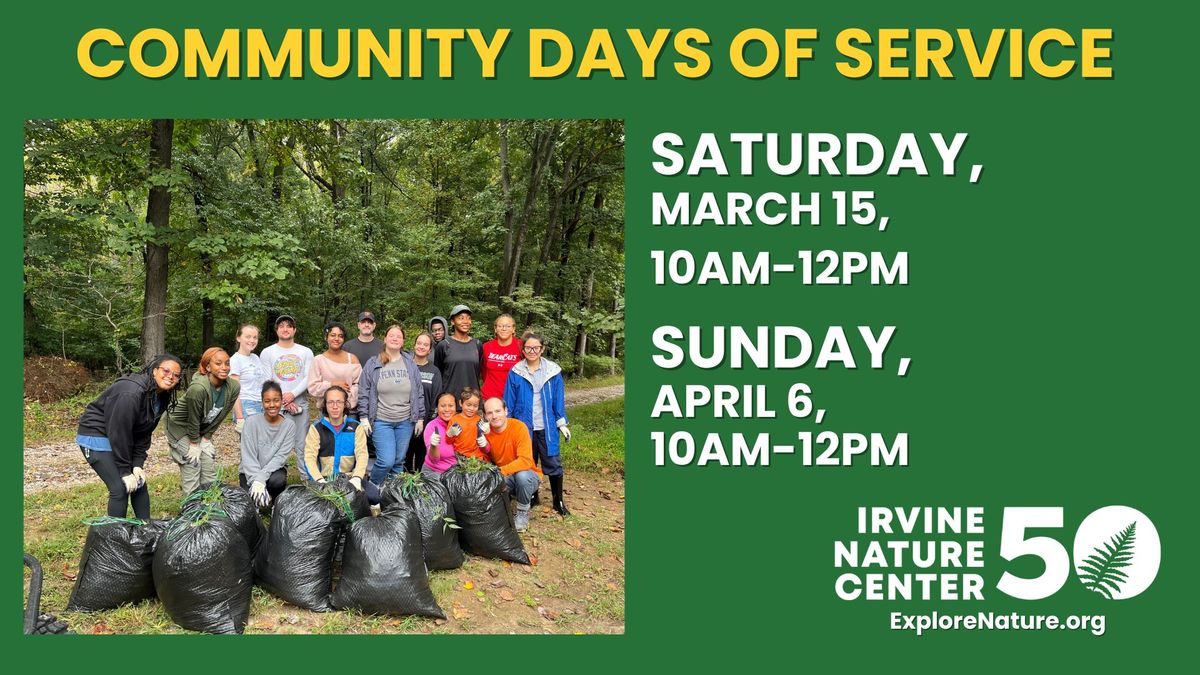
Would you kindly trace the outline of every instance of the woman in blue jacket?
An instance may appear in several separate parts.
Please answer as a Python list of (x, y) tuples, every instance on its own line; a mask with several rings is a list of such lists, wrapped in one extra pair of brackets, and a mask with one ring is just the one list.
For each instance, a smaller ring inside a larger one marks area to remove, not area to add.
[(126, 517), (130, 503), (137, 518), (148, 521), (150, 517), (150, 501), (144, 468), (153, 431), (172, 403), (181, 374), (181, 360), (177, 357), (167, 354), (158, 357), (140, 373), (120, 377), (86, 408), (79, 422), (76, 441), (88, 463), (108, 487), (107, 516)]
[(531, 431), (535, 460), (539, 461), (543, 472), (549, 479), (553, 495), (553, 509), (563, 516), (570, 514), (563, 500), (563, 470), (560, 459), (559, 432), (567, 443), (571, 438), (564, 402), (564, 385), (561, 366), (543, 357), (546, 340), (538, 333), (527, 330), (523, 337), (523, 354), (525, 358), (511, 369), (505, 388), (504, 399), (510, 417), (522, 421)]

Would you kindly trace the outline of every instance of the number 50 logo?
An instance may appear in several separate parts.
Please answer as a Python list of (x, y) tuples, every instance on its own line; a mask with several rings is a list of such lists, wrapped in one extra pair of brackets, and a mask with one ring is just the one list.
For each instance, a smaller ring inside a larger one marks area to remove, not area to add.
[[(1094, 511), (1081, 524), (1076, 532), (1073, 548), (1076, 574), (1085, 587), (1109, 599), (1126, 599), (1136, 596), (1150, 586), (1160, 569), (1161, 543), (1155, 525), (1138, 510), (1124, 506), (1108, 506)], [(1000, 556), (1009, 561), (1028, 555), (1038, 556), (1045, 562), (1045, 571), (1039, 577), (1028, 579), (1005, 572), (997, 584), (998, 590), (1013, 597), (1028, 600), (1042, 599), (1054, 594), (1066, 583), (1071, 567), (1067, 551), (1058, 540), (1045, 536), (1025, 538), (1025, 530), (1032, 528), (1061, 528), (1063, 524), (1063, 507), (1005, 507), (1003, 513)]]

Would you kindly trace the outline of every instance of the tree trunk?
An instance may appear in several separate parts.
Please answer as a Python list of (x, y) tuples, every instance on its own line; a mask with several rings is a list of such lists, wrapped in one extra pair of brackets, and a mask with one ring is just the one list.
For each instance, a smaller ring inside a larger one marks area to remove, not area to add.
[[(578, 331), (576, 345), (576, 375), (584, 376), (584, 356), (586, 355), (588, 338), (586, 328), (586, 322), (581, 322)], [(589, 269), (587, 274), (581, 299), (580, 306), (585, 316), (590, 308), (593, 299), (594, 283), (594, 267), (589, 265)], [(589, 252), (594, 250), (596, 239), (596, 228), (592, 227), (589, 232), (588, 243), (587, 247)]]
[[(149, 191), (146, 220), (155, 231), (145, 246), (143, 254), (145, 269), (143, 324), (141, 339), (141, 355), (143, 363), (147, 363), (155, 356), (165, 351), (165, 330), (166, 322), (169, 246), (164, 240), (169, 223), (171, 194), (168, 187), (161, 185), (152, 185)], [(170, 119), (157, 119), (152, 121), (150, 144), (150, 170), (152, 174), (156, 171), (170, 169), (171, 165), (173, 130), (174, 122)]]
[(28, 277), (23, 272), (23, 288), (25, 289), (23, 293), (24, 315), (24, 351), (25, 355), (29, 355), (35, 351), (34, 338), (38, 331), (37, 319), (34, 307), (31, 301), (28, 291)]
[(506, 272), (512, 258), (513, 236), (512, 226), (514, 213), (511, 200), (511, 178), (508, 151), (508, 138), (509, 120), (501, 120), (499, 128), (499, 150), (502, 196), (504, 208), (503, 223), (506, 234), (504, 249), (501, 278), (497, 293), (502, 293), (504, 281), (503, 277)]
[[(214, 325), (214, 304), (212, 298), (204, 297), (201, 302), (201, 315), (202, 319), (201, 330), (201, 350), (216, 345)], [(203, 186), (200, 175), (192, 170), (195, 181), (193, 189), (193, 199), (200, 233), (208, 234), (208, 223), (206, 213), (204, 209), (205, 203), (203, 192)], [(203, 275), (207, 279), (213, 279), (213, 264), (211, 254), (201, 251), (199, 255)]]
[(561, 124), (556, 122), (549, 132), (539, 132), (535, 135), (534, 152), (531, 154), (526, 196), (520, 219), (515, 222), (510, 230), (512, 242), (511, 250), (506, 244), (506, 252), (505, 266), (498, 293), (499, 297), (511, 295), (516, 288), (522, 252), (528, 224), (540, 189), (544, 172), (552, 158)]
[(558, 224), (564, 199), (570, 190), (569, 186), (574, 182), (575, 177), (572, 172), (575, 162), (581, 151), (582, 143), (577, 143), (574, 149), (565, 162), (563, 168), (561, 187), (556, 192), (552, 202), (547, 222), (546, 233), (543, 240), (538, 263), (535, 268), (535, 275), (533, 285), (533, 296), (541, 297), (544, 289), (545, 273), (553, 245), (557, 237)]

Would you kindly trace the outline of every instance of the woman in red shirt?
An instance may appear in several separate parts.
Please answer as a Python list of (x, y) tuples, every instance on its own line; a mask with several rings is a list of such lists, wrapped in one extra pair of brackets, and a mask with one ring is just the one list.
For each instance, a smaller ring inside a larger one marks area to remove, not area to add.
[(482, 400), (493, 397), (503, 397), (509, 371), (517, 363), (523, 359), (521, 341), (515, 338), (515, 321), (510, 314), (501, 314), (496, 320), (494, 326), (495, 338), (483, 344), (483, 369)]

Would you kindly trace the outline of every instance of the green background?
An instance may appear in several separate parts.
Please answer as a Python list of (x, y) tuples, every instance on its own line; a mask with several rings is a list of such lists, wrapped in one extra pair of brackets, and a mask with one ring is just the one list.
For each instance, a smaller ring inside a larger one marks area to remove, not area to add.
[[(1147, 15), (1146, 5), (1053, 7), (1046, 3), (1008, 3), (992, 9), (945, 5), (738, 4), (716, 9), (617, 2), (594, 5), (461, 3), (439, 5), (209, 2), (198, 6), (42, 3), (7, 9), (4, 183), (7, 314), (19, 315), (22, 122), (31, 117), (617, 117), (627, 119), (627, 635), (619, 637), (334, 638), (223, 640), (217, 653), (210, 638), (77, 638), (56, 643), (52, 654), (21, 640), (22, 662), (50, 658), (78, 667), (161, 668), (189, 653), (196, 669), (334, 665), (351, 653), (403, 667), (482, 668), (589, 671), (664, 663), (707, 671), (763, 664), (834, 668), (919, 667), (942, 671), (1091, 666), (1101, 671), (1148, 662), (1179, 663), (1192, 629), (1195, 501), (1185, 497), (1196, 475), (1195, 402), (1194, 211), (1185, 202), (1195, 183), (1194, 79), (1184, 41), (1168, 32), (1195, 17)], [(127, 72), (104, 82), (84, 75), (75, 61), (75, 41), (90, 28), (110, 27), (127, 36), (152, 25), (180, 35), (186, 25), (215, 36), (222, 28), (351, 27), (512, 27), (495, 81), (482, 81), (470, 46), (460, 43), (455, 80), (437, 79), (430, 45), (424, 80), (187, 81), (181, 73), (157, 82)], [(972, 80), (957, 52), (958, 80), (847, 81), (835, 72), (834, 34), (850, 26), (972, 28), (1114, 28), (1112, 81), (1022, 79)], [(650, 139), (661, 130), (692, 138), (699, 132), (872, 132), (886, 141), (901, 132), (970, 132), (962, 162), (986, 165), (981, 183), (945, 177), (663, 177), (652, 173)], [(985, 602), (843, 602), (834, 595), (833, 540), (852, 538), (856, 506), (984, 506), (988, 516)], [(1137, 599), (1108, 603), (1073, 578), (1047, 601), (1025, 602), (1003, 596), (993, 586), (1005, 569), (1035, 577), (1040, 566), (999, 560), (1000, 509), (1005, 506), (1063, 506), (1066, 524), (1055, 536), (1070, 550), (1074, 529), (1091, 510), (1110, 504), (1133, 505), (1154, 520), (1162, 540), (1162, 567), (1154, 584)], [(914, 358), (906, 379), (884, 371), (656, 370), (650, 362), (650, 334), (656, 325), (798, 325), (820, 335), (826, 325), (898, 325), (890, 354)], [(770, 467), (655, 467), (651, 430), (771, 431), (781, 443), (806, 426), (783, 414), (784, 393), (796, 380), (810, 384), (828, 430), (910, 433), (909, 468), (804, 468), (797, 457), (776, 458)], [(677, 248), (793, 254), (798, 248), (910, 252), (908, 287), (805, 287), (786, 277), (763, 287), (653, 286), (649, 250)], [(652, 228), (651, 191), (827, 191), (873, 189), (889, 232), (853, 228)], [(662, 383), (769, 383), (780, 417), (773, 421), (697, 419), (686, 423), (649, 420), (654, 394)], [(589, 28), (613, 29), (630, 78), (528, 80), (526, 30), (552, 26), (575, 36), (578, 56)], [(888, 630), (888, 613), (938, 611), (1108, 615), (1107, 632), (933, 632), (922, 637)], [(724, 51), (734, 33), (746, 27), (819, 27), (821, 36), (799, 79), (748, 80), (733, 74)], [(664, 54), (658, 80), (643, 81), (625, 28), (702, 27), (712, 36), (712, 75), (697, 81), (677, 77)], [(18, 585), (8, 585), (8, 640), (18, 641)], [(15, 445), (19, 403), (12, 387), (6, 418)], [(19, 359), (0, 362), (4, 380), (19, 379)], [(18, 516), (5, 525), (10, 543), (21, 539)], [(15, 471), (6, 508), (18, 512)], [(9, 354), (18, 354), (19, 331), (10, 331)]]

